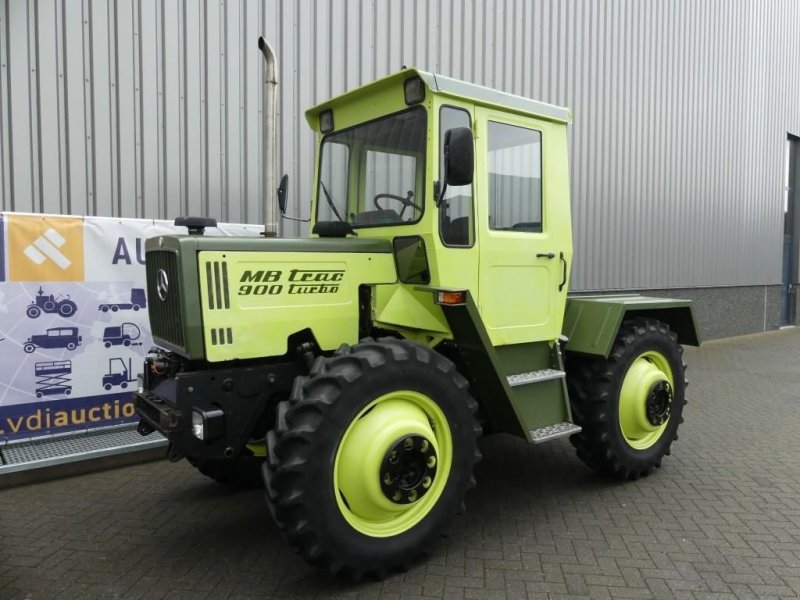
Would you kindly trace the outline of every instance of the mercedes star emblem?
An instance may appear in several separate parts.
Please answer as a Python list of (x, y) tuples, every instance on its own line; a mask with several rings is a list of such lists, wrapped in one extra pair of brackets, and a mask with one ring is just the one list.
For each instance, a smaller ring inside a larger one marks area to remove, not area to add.
[(157, 273), (156, 282), (156, 288), (158, 296), (161, 301), (166, 301), (167, 296), (169, 289), (169, 281), (167, 273), (164, 269), (159, 269)]

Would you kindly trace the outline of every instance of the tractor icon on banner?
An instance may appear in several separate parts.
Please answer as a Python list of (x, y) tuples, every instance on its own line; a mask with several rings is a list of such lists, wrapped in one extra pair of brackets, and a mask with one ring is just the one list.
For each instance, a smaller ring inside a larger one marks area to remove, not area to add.
[(53, 294), (47, 295), (43, 292), (41, 285), (36, 297), (32, 303), (27, 307), (26, 312), (27, 316), (33, 319), (37, 318), (43, 313), (57, 313), (64, 317), (71, 317), (77, 310), (77, 305), (71, 300), (68, 294), (65, 299), (60, 296), (56, 297)]

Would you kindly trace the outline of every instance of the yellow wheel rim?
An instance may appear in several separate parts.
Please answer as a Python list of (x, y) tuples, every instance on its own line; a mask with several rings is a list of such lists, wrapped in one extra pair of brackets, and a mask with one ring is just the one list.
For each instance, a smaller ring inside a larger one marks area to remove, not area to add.
[(631, 364), (624, 378), (620, 393), (619, 408), (619, 423), (623, 437), (629, 446), (638, 450), (645, 450), (653, 446), (661, 437), (669, 424), (674, 383), (673, 372), (666, 357), (658, 351), (648, 351), (639, 355)]
[(338, 506), (345, 520), (357, 531), (372, 537), (387, 537), (399, 535), (411, 529), (427, 516), (438, 501), (446, 485), (452, 463), (453, 451), (452, 435), (445, 415), (436, 403), (427, 396), (416, 391), (402, 390), (380, 396), (364, 407), (349, 425), (340, 442), (334, 461), (334, 492)]

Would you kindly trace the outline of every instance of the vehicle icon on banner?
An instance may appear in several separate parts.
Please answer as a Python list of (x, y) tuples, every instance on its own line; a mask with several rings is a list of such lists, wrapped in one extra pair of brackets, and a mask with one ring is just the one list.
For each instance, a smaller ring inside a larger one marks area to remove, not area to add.
[(132, 310), (137, 311), (146, 308), (147, 304), (145, 290), (142, 288), (131, 288), (130, 302), (120, 303), (104, 303), (99, 305), (98, 310), (105, 312), (111, 311), (116, 312), (120, 310)]
[(33, 335), (24, 343), (23, 348), (26, 353), (32, 353), (37, 348), (45, 348), (49, 349), (58, 348), (65, 348), (68, 350), (73, 350), (81, 344), (82, 336), (79, 335), (77, 327), (59, 327), (47, 329), (45, 334)]
[(77, 310), (77, 305), (71, 300), (68, 294), (65, 299), (60, 296), (56, 297), (52, 294), (46, 295), (40, 285), (37, 295), (32, 303), (27, 307), (26, 312), (27, 316), (33, 319), (37, 318), (43, 313), (57, 313), (63, 317), (69, 317), (75, 314)]
[(125, 390), (128, 384), (136, 380), (136, 378), (131, 376), (131, 361), (130, 357), (126, 363), (122, 358), (116, 357), (109, 359), (108, 373), (103, 375), (102, 380), (103, 388), (108, 391), (114, 386), (118, 386)]
[(133, 323), (126, 322), (119, 326), (114, 326), (106, 327), (104, 331), (103, 340), (105, 347), (108, 348), (112, 346), (122, 345), (127, 347), (133, 345), (139, 346), (143, 342), (135, 342), (141, 337), (141, 332), (138, 326)]
[(72, 392), (71, 380), (68, 376), (72, 373), (72, 365), (70, 360), (65, 361), (59, 361), (39, 362), (35, 363), (35, 375), (37, 388), (35, 390), (36, 398), (42, 398), (43, 396), (60, 395), (70, 395)]

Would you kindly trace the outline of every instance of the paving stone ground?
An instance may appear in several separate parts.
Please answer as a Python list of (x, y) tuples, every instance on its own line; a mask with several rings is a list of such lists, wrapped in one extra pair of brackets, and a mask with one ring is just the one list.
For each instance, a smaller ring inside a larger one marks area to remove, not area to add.
[(0, 598), (38, 600), (48, 598), (364, 598), (622, 598), (751, 599), (800, 597), (800, 463), (797, 444), (800, 427), (800, 330), (789, 330), (708, 343), (698, 350), (688, 349), (689, 401), (679, 439), (662, 468), (643, 480), (623, 484), (595, 475), (580, 463), (566, 440), (535, 447), (509, 437), (488, 438), (481, 443), (484, 458), (477, 471), (478, 487), (468, 498), (468, 513), (456, 519), (450, 536), (433, 549), (430, 559), (385, 581), (354, 584), (340, 581), (310, 568), (290, 552), (268, 517), (260, 491), (231, 493), (196, 473), (189, 465), (158, 462), (0, 491)]

